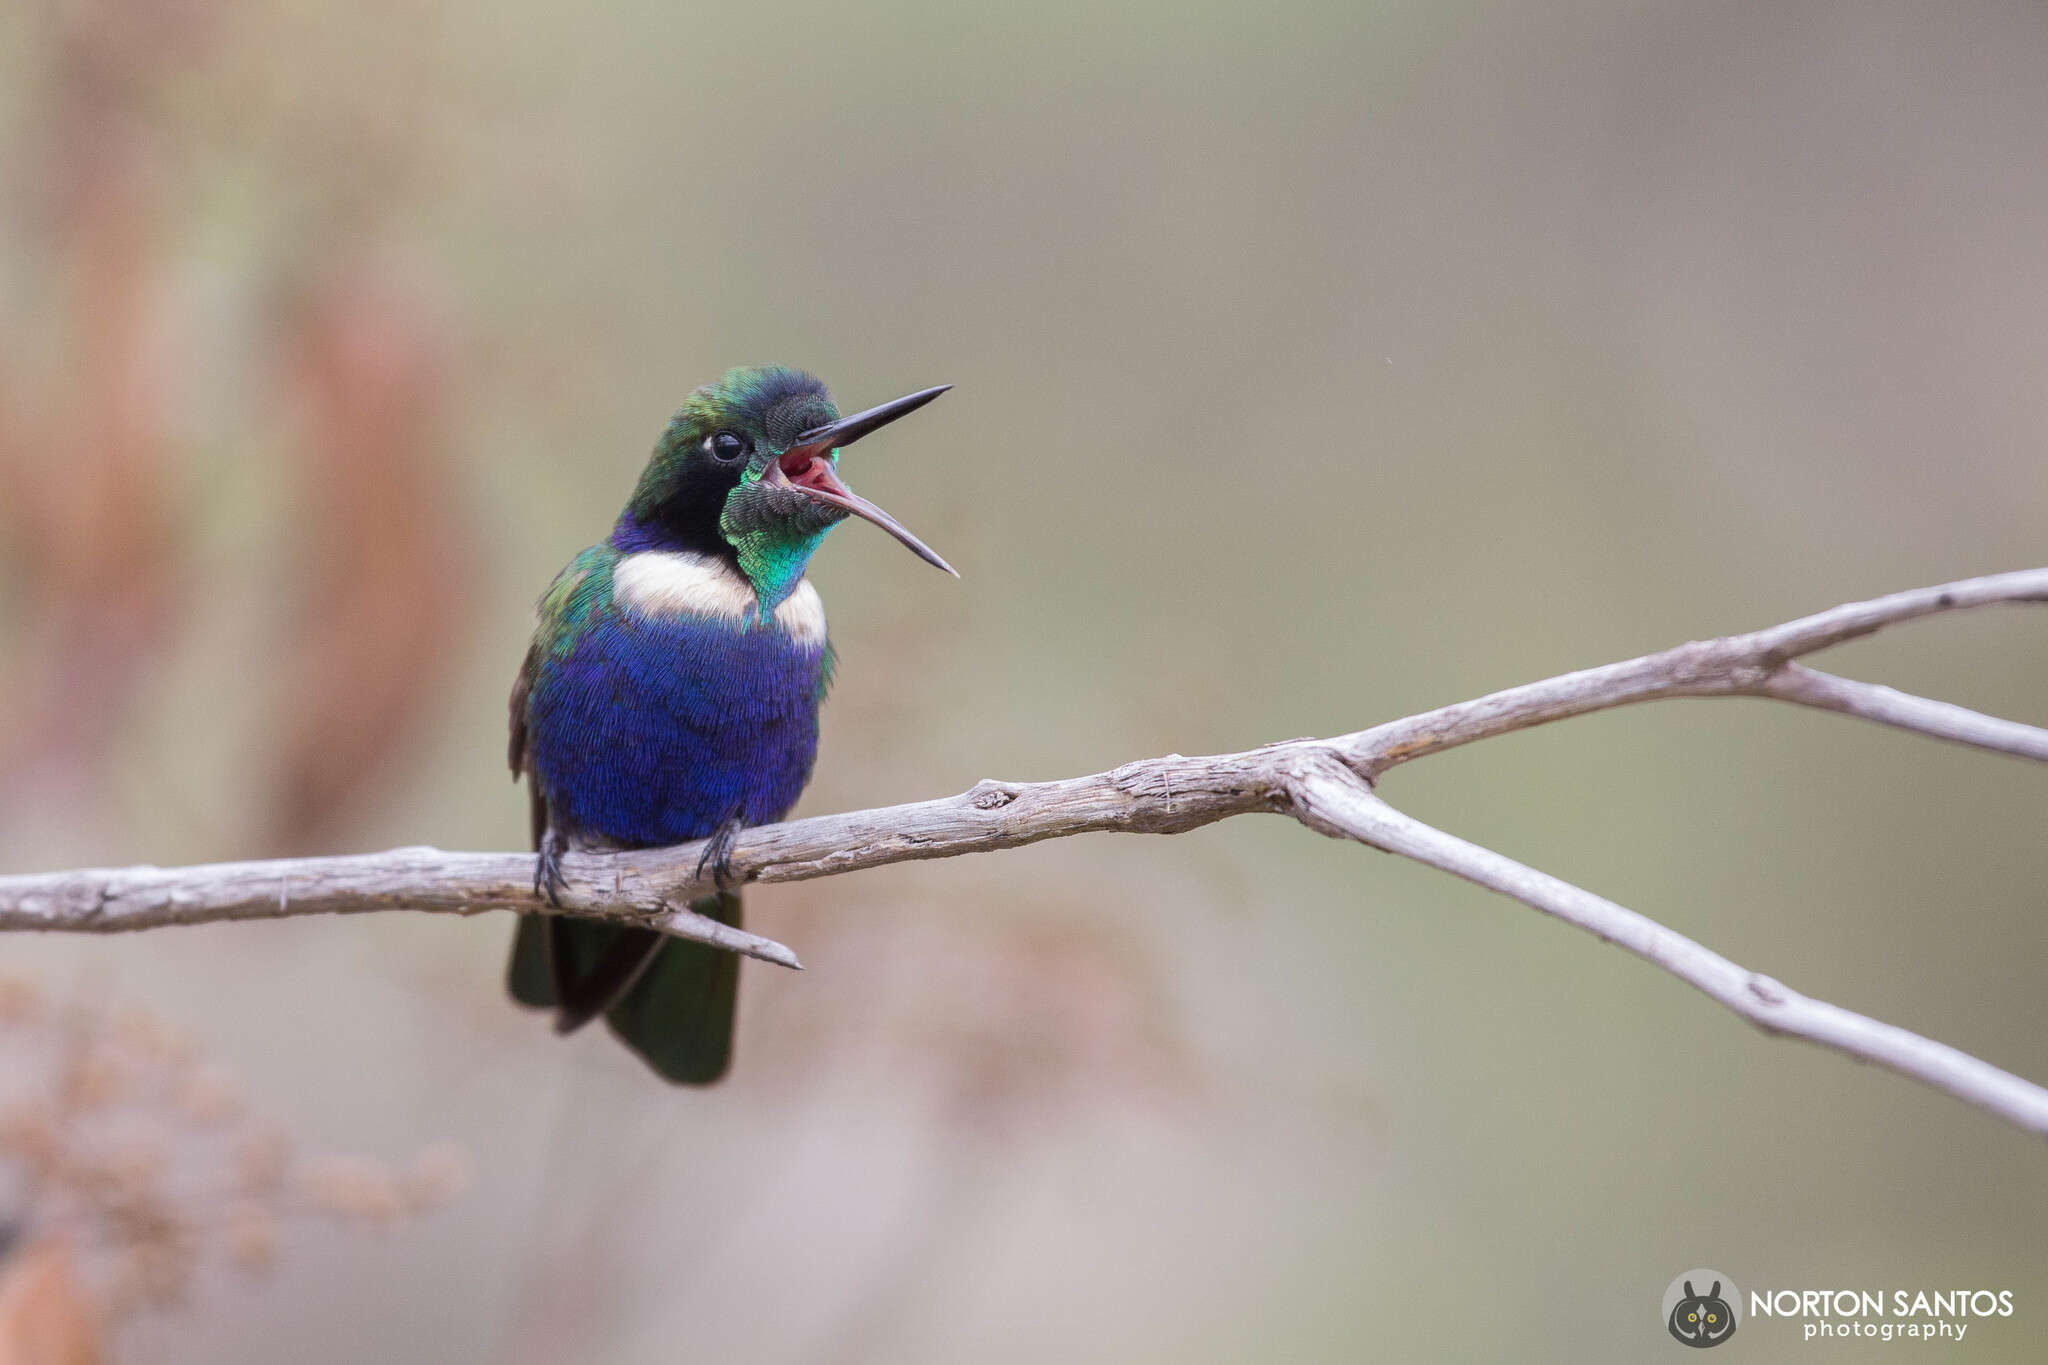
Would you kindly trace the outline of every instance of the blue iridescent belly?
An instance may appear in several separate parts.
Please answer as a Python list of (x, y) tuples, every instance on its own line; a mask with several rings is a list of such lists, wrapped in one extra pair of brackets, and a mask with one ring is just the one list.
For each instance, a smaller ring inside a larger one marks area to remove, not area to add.
[(707, 836), (730, 817), (751, 825), (775, 821), (795, 803), (810, 775), (816, 750), (827, 645), (798, 641), (774, 626), (743, 627), (722, 618), (689, 616), (654, 619), (616, 615), (592, 624), (565, 654), (541, 662), (529, 703), (531, 757), (557, 829), (630, 845), (664, 845)]

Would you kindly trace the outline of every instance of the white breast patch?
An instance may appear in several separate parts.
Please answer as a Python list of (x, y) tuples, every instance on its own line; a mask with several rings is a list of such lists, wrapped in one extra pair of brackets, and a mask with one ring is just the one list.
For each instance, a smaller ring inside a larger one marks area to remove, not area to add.
[(777, 608), (774, 615), (776, 621), (796, 642), (807, 645), (820, 644), (826, 639), (827, 631), (826, 619), (820, 594), (805, 577)]
[[(612, 589), (614, 603), (629, 613), (650, 619), (689, 614), (718, 616), (739, 623), (754, 617), (758, 598), (747, 580), (725, 558), (686, 551), (643, 551), (624, 556), (613, 570)], [(798, 644), (819, 644), (826, 638), (826, 623), (821, 598), (806, 577), (775, 610), (774, 621)]]

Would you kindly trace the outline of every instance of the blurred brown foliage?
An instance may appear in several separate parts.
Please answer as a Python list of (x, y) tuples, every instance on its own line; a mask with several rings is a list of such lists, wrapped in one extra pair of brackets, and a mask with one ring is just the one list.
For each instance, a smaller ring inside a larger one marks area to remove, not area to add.
[(366, 263), (314, 285), (289, 327), (289, 374), (302, 414), (300, 505), (295, 516), (304, 534), (308, 574), (279, 676), (291, 705), (278, 756), (278, 792), (272, 840), (284, 847), (313, 847), (350, 799), (373, 787), (432, 695), (459, 629), (465, 559), (453, 543), (464, 527), (437, 462), (446, 382), (435, 323), (390, 274)]
[(103, 1329), (97, 1300), (81, 1281), (73, 1255), (65, 1241), (53, 1238), (13, 1252), (0, 1266), (0, 1365), (96, 1365), (103, 1357)]
[[(193, 440), (178, 430), (179, 396), (196, 382), (189, 310), (176, 309), (166, 249), (183, 227), (175, 128), (179, 83), (233, 64), (241, 8), (216, 0), (102, 0), (48, 8), (42, 96), (50, 115), (33, 126), (29, 182), (17, 191), (45, 286), (0, 367), (0, 544), (21, 587), (19, 664), (2, 682), (16, 702), (0, 714), (0, 767), (8, 803), (79, 799), (105, 769), (115, 742), (191, 611), (183, 593), (201, 509), (217, 490), (194, 486)], [(278, 704), (285, 712), (267, 774), (264, 843), (282, 849), (311, 846), (400, 759), (458, 639), (465, 525), (445, 476), (446, 329), (416, 284), (377, 243), (374, 198), (349, 178), (329, 195), (354, 209), (306, 215), (324, 227), (274, 252), (270, 294), (293, 301), (260, 317), (254, 348), (277, 361), (257, 371), (264, 387), (240, 395), (251, 423), (280, 401), (294, 410), (273, 451), (295, 489), (274, 515), (300, 567), (261, 668), (238, 669), (238, 701)]]
[[(18, 1344), (23, 1365), (72, 1359), (64, 1342), (95, 1340), (101, 1322), (117, 1325), (138, 1313), (180, 1306), (209, 1262), (219, 1261), (252, 1275), (271, 1269), (286, 1225), (311, 1218), (378, 1231), (445, 1204), (468, 1185), (469, 1159), (452, 1146), (429, 1147), (404, 1169), (349, 1155), (295, 1155), (293, 1140), (279, 1125), (256, 1117), (234, 1076), (206, 1060), (189, 1035), (150, 1011), (86, 991), (55, 1000), (31, 977), (0, 978), (0, 1054), (8, 1063), (0, 1093), (0, 1213), (15, 1249), (0, 1255), (0, 1298), (41, 1345)], [(0, 1306), (0, 1364), (16, 1365), (7, 1351), (8, 1309)]]

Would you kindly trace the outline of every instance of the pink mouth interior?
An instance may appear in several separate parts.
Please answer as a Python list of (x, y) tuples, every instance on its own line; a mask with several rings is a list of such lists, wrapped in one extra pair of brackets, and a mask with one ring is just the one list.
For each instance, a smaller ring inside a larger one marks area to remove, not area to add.
[(840, 486), (828, 458), (816, 455), (784, 456), (782, 460), (782, 472), (794, 485), (825, 491), (837, 492)]

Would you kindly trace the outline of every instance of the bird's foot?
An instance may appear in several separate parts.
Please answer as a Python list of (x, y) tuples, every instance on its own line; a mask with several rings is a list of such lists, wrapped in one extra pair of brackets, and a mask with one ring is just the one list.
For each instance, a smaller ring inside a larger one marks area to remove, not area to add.
[(730, 867), (730, 858), (737, 835), (745, 826), (739, 816), (728, 816), (709, 837), (695, 869), (694, 877), (699, 880), (703, 877), (708, 866), (715, 884), (721, 892), (731, 892), (737, 888)]
[(566, 837), (550, 826), (542, 837), (536, 860), (533, 886), (536, 895), (545, 897), (551, 906), (561, 908), (560, 893), (567, 888), (568, 883), (561, 867), (561, 859), (567, 848)]

